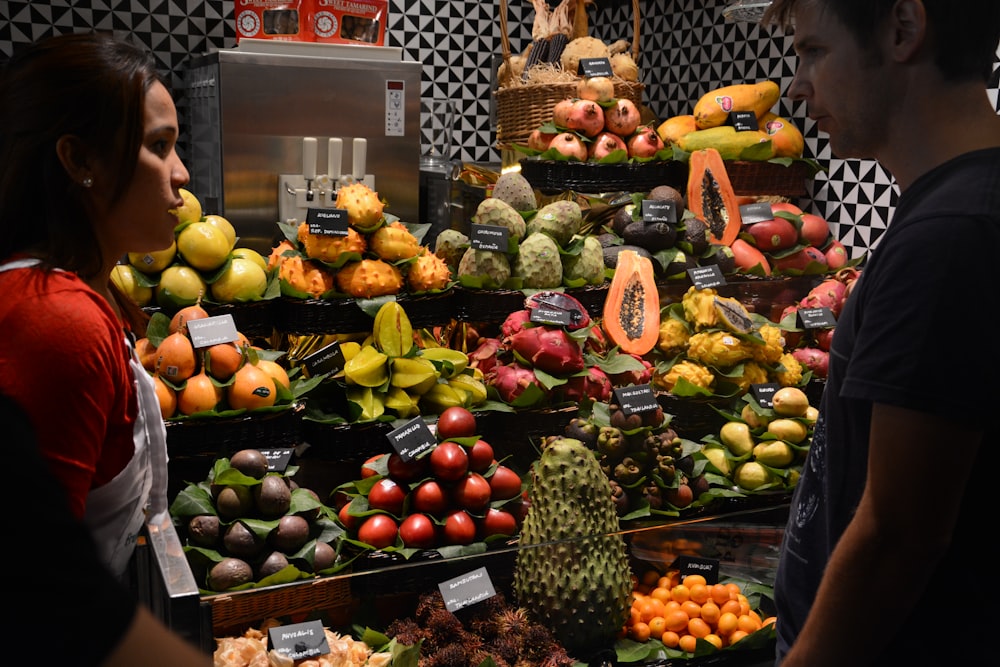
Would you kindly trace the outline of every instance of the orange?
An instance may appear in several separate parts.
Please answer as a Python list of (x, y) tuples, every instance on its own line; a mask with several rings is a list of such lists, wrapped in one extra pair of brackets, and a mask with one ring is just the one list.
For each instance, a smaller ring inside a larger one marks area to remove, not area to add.
[(272, 377), (262, 369), (255, 365), (246, 363), (234, 374), (232, 383), (227, 388), (227, 398), (231, 409), (253, 409), (273, 406), (277, 397), (275, 383)]
[(756, 631), (761, 627), (759, 619), (756, 619), (747, 614), (740, 616), (738, 620), (738, 629), (750, 634)]
[(214, 383), (211, 377), (203, 370), (188, 378), (184, 385), (177, 393), (177, 408), (183, 415), (190, 415), (215, 409), (222, 398), (224, 393), (223, 389)]
[(736, 614), (727, 611), (722, 613), (719, 617), (716, 625), (718, 633), (727, 637), (738, 629), (738, 617)]
[(260, 358), (256, 365), (269, 374), (276, 383), (281, 385), (286, 389), (290, 389), (290, 379), (286, 370), (278, 362), (271, 360)]
[(730, 582), (725, 584), (726, 588), (730, 591), (730, 597), (742, 594), (742, 589), (736, 583)]
[(627, 623), (630, 626), (641, 621), (641, 615), (639, 610), (633, 605), (630, 610), (630, 616)]
[(680, 635), (678, 645), (681, 650), (692, 654), (695, 650), (697, 645), (697, 638), (691, 634)]
[(666, 630), (678, 633), (686, 630), (688, 625), (689, 619), (688, 615), (681, 609), (667, 611), (664, 617)]
[(642, 621), (631, 626), (629, 630), (629, 635), (634, 641), (644, 642), (648, 641), (650, 637), (650, 626)]
[(661, 576), (657, 582), (657, 587), (665, 588), (669, 590), (677, 583), (672, 581), (670, 575)]
[(745, 595), (741, 594), (738, 597), (740, 608), (740, 615), (747, 615), (751, 610), (748, 600)]
[(671, 599), (671, 600), (666, 601), (664, 606), (666, 610), (676, 610), (681, 608), (681, 604), (676, 601)]
[(701, 613), (701, 605), (693, 601), (689, 600), (688, 601), (681, 603), (681, 609), (691, 618), (700, 617)]
[(707, 581), (703, 575), (697, 574), (689, 574), (682, 579), (681, 583), (691, 589), (695, 584), (706, 585)]
[(177, 332), (167, 335), (156, 348), (154, 372), (159, 374), (174, 384), (179, 384), (194, 375), (197, 369), (197, 359), (194, 347), (190, 339), (182, 333)]
[(723, 642), (722, 638), (715, 634), (710, 633), (704, 637), (705, 640), (714, 645), (717, 649), (721, 649), (723, 646)]
[(690, 599), (690, 589), (686, 586), (681, 584), (674, 587), (671, 591), (671, 595), (674, 600), (681, 603)]
[(663, 616), (657, 616), (650, 620), (648, 624), (650, 635), (651, 637), (660, 640), (666, 629), (665, 620)]
[(176, 413), (177, 407), (177, 400), (176, 393), (173, 388), (169, 387), (158, 375), (153, 375), (153, 379), (156, 390), (156, 394), (160, 407), (161, 415), (163, 419), (167, 419), (171, 417)]
[(665, 604), (672, 601), (671, 591), (667, 588), (658, 586), (649, 593), (651, 597), (659, 600)]
[(741, 606), (738, 600), (734, 599), (731, 599), (720, 605), (720, 611), (723, 613), (731, 613), (738, 617), (741, 613)]
[(649, 570), (644, 573), (642, 578), (641, 583), (647, 585), (651, 587), (655, 587), (658, 581), (661, 577), (660, 573), (655, 570)]
[(221, 382), (225, 383), (232, 377), (242, 364), (244, 360), (242, 350), (232, 343), (219, 343), (208, 347), (204, 352), (205, 362), (209, 375)]
[(750, 634), (742, 630), (735, 630), (728, 638), (729, 644), (731, 645), (736, 643)]
[(724, 584), (718, 583), (711, 586), (711, 599), (720, 606), (731, 599), (730, 591)]
[(706, 584), (696, 582), (689, 585), (690, 597), (691, 600), (699, 604), (703, 604), (711, 598), (711, 592)]
[(710, 600), (704, 603), (701, 608), (701, 618), (711, 625), (716, 625), (721, 615), (720, 607)]
[(776, 623), (777, 617), (775, 616), (770, 616), (762, 619), (762, 627), (766, 627)]
[(698, 617), (694, 617), (689, 620), (688, 625), (688, 632), (689, 634), (699, 638), (703, 638), (711, 633), (711, 628), (704, 620)]
[(662, 616), (665, 612), (665, 608), (662, 601), (648, 597), (639, 603), (638, 608), (640, 615), (640, 621), (648, 624), (651, 619), (657, 616)]
[(668, 630), (663, 633), (660, 640), (667, 648), (675, 648), (679, 645), (680, 637), (676, 632)]

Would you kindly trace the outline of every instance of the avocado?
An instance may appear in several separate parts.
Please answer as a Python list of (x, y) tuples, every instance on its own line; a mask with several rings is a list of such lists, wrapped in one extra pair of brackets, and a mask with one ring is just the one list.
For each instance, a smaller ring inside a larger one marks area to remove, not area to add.
[(662, 222), (647, 223), (642, 221), (630, 223), (624, 230), (623, 239), (625, 244), (639, 246), (653, 253), (673, 247), (677, 237), (677, 231), (673, 224)]
[(653, 255), (647, 250), (639, 246), (624, 244), (605, 248), (603, 249), (605, 267), (613, 269), (617, 267), (618, 257), (619, 253), (623, 250), (630, 250), (634, 251), (641, 256), (651, 259)]
[(219, 592), (249, 583), (253, 581), (253, 572), (251, 566), (245, 561), (239, 558), (226, 557), (210, 569), (208, 577), (208, 586), (211, 590)]
[(328, 543), (316, 541), (313, 562), (313, 572), (319, 572), (333, 566), (336, 562), (337, 557), (335, 549)]
[(710, 239), (709, 227), (703, 219), (695, 217), (691, 217), (684, 220), (683, 225), (684, 227), (683, 232), (680, 236), (679, 243), (684, 243), (688, 245), (686, 249), (694, 256), (700, 256), (708, 250)]
[(636, 206), (632, 203), (628, 203), (616, 210), (612, 218), (612, 229), (619, 237), (623, 236), (624, 230), (628, 225), (636, 221), (638, 218), (634, 217), (634, 213)]
[(685, 198), (682, 193), (672, 186), (666, 184), (657, 186), (650, 190), (645, 199), (657, 201), (673, 201), (679, 218), (685, 208)]

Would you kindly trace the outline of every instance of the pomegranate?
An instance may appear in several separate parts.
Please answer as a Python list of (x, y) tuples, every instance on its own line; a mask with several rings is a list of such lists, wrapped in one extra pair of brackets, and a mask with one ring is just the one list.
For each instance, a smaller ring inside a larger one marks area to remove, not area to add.
[(535, 129), (530, 134), (528, 138), (528, 147), (534, 150), (543, 151), (547, 150), (549, 147), (553, 138), (558, 135), (554, 133), (546, 133), (541, 131), (541, 129)]
[(628, 152), (630, 157), (653, 157), (661, 150), (665, 148), (664, 143), (655, 130), (648, 126), (640, 128), (627, 141)]
[(616, 150), (620, 150), (627, 153), (627, 147), (624, 140), (621, 136), (608, 131), (600, 133), (595, 137), (588, 150), (588, 157), (596, 159), (600, 159), (605, 157)]
[(609, 102), (613, 100), (615, 94), (613, 81), (609, 77), (599, 76), (581, 79), (577, 85), (577, 97), (584, 99), (599, 102)]
[(554, 137), (549, 146), (550, 149), (554, 149), (565, 156), (582, 161), (586, 161), (587, 157), (587, 149), (580, 137), (571, 132), (563, 132)]
[(598, 103), (591, 100), (577, 99), (572, 102), (573, 107), (567, 119), (567, 128), (579, 132), (588, 137), (594, 137), (604, 129), (605, 117), (603, 109)]
[(616, 134), (621, 137), (630, 137), (637, 129), (641, 120), (641, 114), (634, 102), (626, 98), (619, 98), (612, 107), (605, 110), (605, 129)]
[(553, 108), (553, 123), (560, 128), (569, 128), (569, 118), (574, 108), (573, 103), (573, 99), (567, 98), (556, 103)]

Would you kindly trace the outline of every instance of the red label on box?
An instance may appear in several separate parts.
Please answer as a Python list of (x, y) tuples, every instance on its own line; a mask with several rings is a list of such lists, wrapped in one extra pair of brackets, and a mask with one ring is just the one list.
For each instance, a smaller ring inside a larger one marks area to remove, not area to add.
[(235, 14), (237, 43), (242, 38), (288, 41), (352, 44), (384, 45), (388, 8), (388, 0), (235, 0)]
[(236, 0), (235, 9), (236, 32), (237, 42), (242, 38), (288, 41), (314, 41), (312, 31), (307, 26), (312, 0)]

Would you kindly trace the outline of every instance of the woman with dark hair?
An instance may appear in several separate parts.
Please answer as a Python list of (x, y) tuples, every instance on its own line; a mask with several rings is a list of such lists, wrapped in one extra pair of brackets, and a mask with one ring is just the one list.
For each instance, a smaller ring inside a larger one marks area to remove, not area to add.
[(165, 431), (151, 379), (135, 358), (131, 340), (144, 334), (144, 322), (132, 317), (109, 279), (113, 267), (125, 253), (157, 251), (171, 245), (177, 219), (171, 211), (183, 204), (179, 190), (190, 178), (177, 153), (178, 123), (175, 105), (149, 54), (127, 42), (96, 33), (57, 36), (24, 48), (0, 69), (0, 295), (0, 391), (12, 397), (31, 419), (41, 453), (64, 489), (72, 512), (89, 526), (104, 562), (117, 577), (123, 577), (145, 518), (166, 511), (166, 455)]

